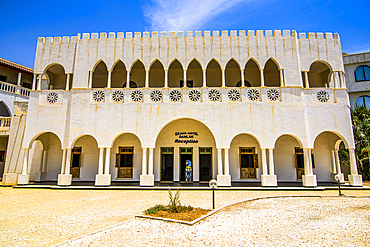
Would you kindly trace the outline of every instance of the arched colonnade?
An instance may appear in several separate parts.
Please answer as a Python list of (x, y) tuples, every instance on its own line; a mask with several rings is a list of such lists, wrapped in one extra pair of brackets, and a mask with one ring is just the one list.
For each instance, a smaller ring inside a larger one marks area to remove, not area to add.
[[(70, 147), (62, 147), (60, 138), (52, 132), (41, 133), (33, 138), (28, 147), (24, 148), (25, 156), (22, 171), (23, 175), (30, 175), (32, 181), (54, 181), (58, 178), (59, 185), (70, 185), (72, 181), (95, 181), (96, 185), (110, 185), (112, 181), (140, 181), (140, 185), (153, 186), (155, 181), (162, 182), (206, 182), (215, 177), (221, 182), (221, 186), (231, 186), (231, 182), (256, 182), (260, 181), (262, 186), (277, 186), (277, 182), (302, 182), (304, 186), (316, 186), (316, 181), (323, 182), (333, 181), (333, 174), (342, 174), (338, 153), (340, 141), (348, 147), (347, 141), (337, 133), (329, 131), (322, 132), (316, 136), (313, 148), (306, 147), (300, 139), (291, 134), (283, 134), (276, 138), (274, 147), (266, 148), (257, 137), (249, 133), (240, 133), (230, 139), (230, 144), (228, 148), (219, 148), (213, 132), (204, 123), (191, 119), (179, 119), (169, 123), (158, 133), (155, 147), (143, 147), (140, 137), (132, 133), (121, 133), (116, 135), (109, 147), (101, 147), (97, 138), (89, 134), (85, 134), (75, 138)], [(349, 148), (351, 175), (357, 175), (357, 166), (353, 148)], [(189, 160), (192, 171), (191, 177), (187, 180), (186, 170)], [(187, 132), (181, 126), (192, 126), (192, 132)], [(313, 183), (305, 183), (305, 176), (313, 179)], [(33, 154), (38, 159), (29, 159), (29, 152)], [(146, 177), (152, 177), (151, 183), (145, 183)], [(63, 176), (71, 179), (62, 180)], [(34, 145), (36, 141), (40, 145)], [(31, 150), (37, 146), (37, 150)]]

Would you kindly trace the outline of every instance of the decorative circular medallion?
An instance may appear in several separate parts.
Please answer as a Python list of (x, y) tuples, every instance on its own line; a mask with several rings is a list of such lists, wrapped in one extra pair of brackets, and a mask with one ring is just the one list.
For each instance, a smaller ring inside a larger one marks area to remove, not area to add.
[(131, 100), (137, 102), (142, 100), (143, 96), (143, 95), (142, 91), (138, 90), (133, 90), (131, 93)]
[(251, 89), (249, 90), (248, 91), (248, 98), (252, 101), (257, 101), (259, 99), (260, 95), (259, 91), (256, 89)]
[(105, 92), (102, 90), (98, 90), (94, 92), (92, 96), (94, 101), (98, 102), (102, 102), (104, 100), (105, 96)]
[(274, 89), (268, 89), (267, 91), (267, 95), (269, 100), (276, 101), (278, 98), (279, 100), (280, 94), (278, 90), (273, 88)]
[(113, 92), (111, 96), (112, 100), (115, 102), (120, 102), (124, 99), (124, 95), (123, 91), (119, 90), (117, 90)]
[(21, 111), (26, 112), (27, 112), (28, 108), (28, 103), (21, 103), (20, 105)]
[(240, 100), (240, 94), (239, 90), (235, 89), (231, 89), (230, 91), (229, 89), (228, 96), (229, 100), (233, 101), (237, 101)]
[(182, 95), (180, 91), (178, 90), (172, 90), (169, 94), (170, 100), (176, 102), (181, 100)]
[(212, 90), (209, 90), (208, 96), (211, 101), (216, 101), (220, 100), (221, 96), (221, 94), (219, 90), (215, 89), (210, 89)]
[(191, 101), (195, 102), (200, 100), (201, 93), (197, 90), (194, 89), (190, 91), (189, 92), (188, 96)]
[(58, 96), (57, 93), (53, 92), (49, 92), (46, 98), (46, 99), (49, 104), (53, 104), (58, 100)]
[(317, 94), (317, 99), (321, 102), (326, 102), (328, 101), (330, 96), (326, 91), (322, 90), (323, 91), (319, 91)]
[(157, 102), (161, 100), (162, 100), (162, 96), (163, 96), (161, 91), (157, 90), (152, 90), (154, 91), (151, 91), (150, 95), (150, 99), (153, 101)]

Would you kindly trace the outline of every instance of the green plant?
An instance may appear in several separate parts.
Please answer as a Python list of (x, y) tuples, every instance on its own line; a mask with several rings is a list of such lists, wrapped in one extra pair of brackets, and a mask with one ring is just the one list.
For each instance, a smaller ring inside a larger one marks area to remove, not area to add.
[(180, 192), (178, 188), (174, 196), (169, 188), (169, 203), (168, 208), (170, 212), (177, 213), (179, 212), (179, 208), (181, 207), (180, 198)]
[(153, 207), (151, 207), (145, 210), (144, 213), (145, 214), (147, 215), (154, 214), (160, 211), (166, 211), (169, 209), (166, 206), (162, 205), (156, 205)]

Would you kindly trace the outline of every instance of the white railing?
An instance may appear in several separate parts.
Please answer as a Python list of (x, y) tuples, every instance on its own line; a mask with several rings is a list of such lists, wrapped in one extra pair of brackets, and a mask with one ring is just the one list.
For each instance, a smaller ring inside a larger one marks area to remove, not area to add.
[(9, 93), (18, 94), (24, 96), (29, 97), (30, 91), (31, 90), (20, 86), (5, 82), (0, 81), (0, 91), (11, 92)]
[(10, 130), (11, 118), (12, 117), (0, 117), (0, 131), (8, 131)]

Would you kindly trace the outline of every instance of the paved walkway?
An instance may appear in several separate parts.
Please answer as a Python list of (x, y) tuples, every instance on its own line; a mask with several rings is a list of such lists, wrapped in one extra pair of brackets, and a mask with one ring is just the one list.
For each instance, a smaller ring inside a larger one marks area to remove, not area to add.
[[(1, 210), (0, 219), (0, 246), (48, 246), (66, 241), (73, 238), (102, 229), (133, 218), (147, 208), (156, 204), (166, 204), (168, 200), (168, 191), (134, 190), (65, 190), (35, 189), (16, 189), (8, 187), (0, 187), (0, 206)], [(259, 197), (282, 195), (338, 195), (336, 190), (324, 191), (234, 191), (216, 191), (216, 207), (220, 207), (231, 203)], [(180, 197), (182, 204), (206, 208), (211, 208), (211, 191), (182, 191)], [(345, 190), (345, 195), (370, 196), (370, 190)]]

